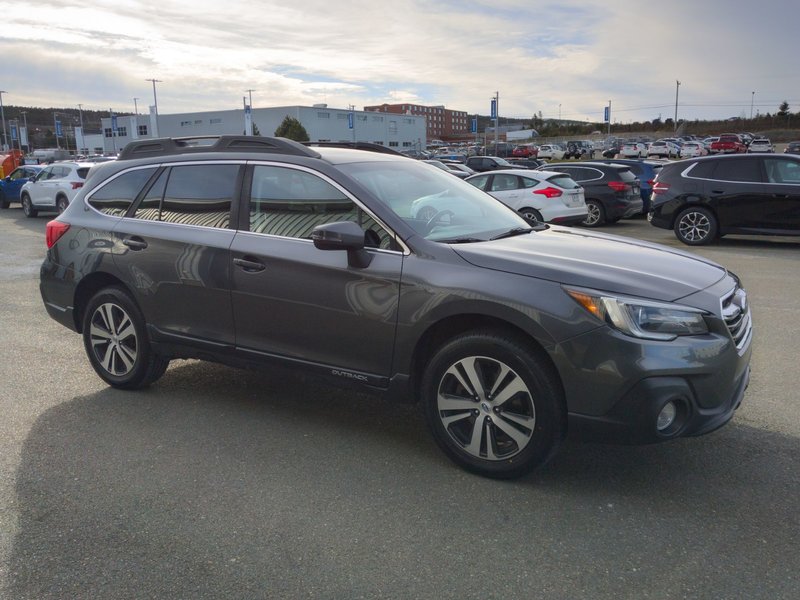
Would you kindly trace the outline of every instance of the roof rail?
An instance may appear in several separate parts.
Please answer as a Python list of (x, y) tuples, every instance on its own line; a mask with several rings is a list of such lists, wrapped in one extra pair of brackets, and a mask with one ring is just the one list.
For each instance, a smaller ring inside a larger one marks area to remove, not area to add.
[(369, 142), (358, 141), (352, 142), (336, 142), (328, 141), (324, 142), (320, 141), (314, 142), (303, 142), (304, 146), (315, 147), (330, 147), (347, 148), (370, 151), (380, 153), (403, 156), (400, 152), (382, 145)]
[(316, 158), (320, 157), (319, 153), (295, 141), (285, 138), (236, 135), (224, 135), (220, 136), (208, 136), (142, 139), (128, 143), (119, 154), (118, 160), (183, 154), (198, 152), (260, 152), (301, 156)]

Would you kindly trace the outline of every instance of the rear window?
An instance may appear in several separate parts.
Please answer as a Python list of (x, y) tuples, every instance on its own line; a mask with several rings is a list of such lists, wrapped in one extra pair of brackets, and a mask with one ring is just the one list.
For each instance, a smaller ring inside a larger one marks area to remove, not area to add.
[(637, 179), (636, 175), (629, 169), (627, 168), (622, 168), (616, 169), (621, 179), (626, 182), (632, 182)]
[(569, 176), (565, 174), (561, 174), (548, 178), (548, 182), (557, 185), (563, 189), (577, 189), (581, 187), (580, 185)]
[(86, 177), (91, 167), (82, 167), (75, 170), (78, 176), (82, 179), (86, 179)]

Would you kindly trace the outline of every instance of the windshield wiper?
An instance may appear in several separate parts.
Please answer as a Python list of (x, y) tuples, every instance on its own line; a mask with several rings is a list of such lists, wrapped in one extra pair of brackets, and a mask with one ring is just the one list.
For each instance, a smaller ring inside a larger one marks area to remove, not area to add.
[(515, 236), (530, 233), (536, 229), (524, 227), (517, 227), (519, 228), (514, 228), (501, 234), (494, 237), (490, 238), (491, 241)]
[(480, 242), (484, 242), (487, 240), (478, 238), (470, 237), (459, 237), (461, 238), (442, 239), (432, 240), (441, 243), (452, 244), (469, 243)]

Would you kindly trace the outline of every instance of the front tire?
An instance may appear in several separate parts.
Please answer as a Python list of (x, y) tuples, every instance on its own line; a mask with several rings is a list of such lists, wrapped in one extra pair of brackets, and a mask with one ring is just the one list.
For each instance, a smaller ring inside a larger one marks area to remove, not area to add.
[(530, 349), (519, 338), (500, 332), (485, 330), (465, 333), (453, 339), (440, 348), (429, 362), (421, 383), (422, 398), (427, 421), (435, 441), (452, 461), (469, 471), (492, 478), (505, 479), (519, 477), (542, 465), (554, 455), (566, 431), (563, 393), (556, 374), (546, 360)]
[(30, 196), (27, 194), (22, 194), (21, 199), (21, 203), (24, 215), (28, 218), (34, 218), (38, 216), (38, 210), (34, 208)]
[(56, 204), (57, 211), (60, 215), (65, 211), (69, 204), (69, 202), (66, 197), (60, 196), (57, 199)]
[(691, 207), (682, 211), (676, 219), (674, 226), (674, 231), (677, 238), (682, 242), (688, 245), (694, 246), (705, 245), (710, 243), (716, 239), (718, 235), (718, 223), (714, 214), (710, 211), (701, 207)]
[(92, 366), (99, 376), (111, 386), (123, 389), (136, 389), (144, 387), (152, 383), (162, 376), (168, 367), (169, 361), (154, 353), (148, 339), (144, 318), (139, 309), (128, 293), (117, 287), (110, 287), (100, 290), (89, 302), (84, 313), (83, 334), (85, 350)]

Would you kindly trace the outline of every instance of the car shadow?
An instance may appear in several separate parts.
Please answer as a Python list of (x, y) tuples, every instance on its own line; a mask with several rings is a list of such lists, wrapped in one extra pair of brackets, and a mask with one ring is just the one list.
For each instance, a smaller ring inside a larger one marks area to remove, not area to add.
[[(438, 576), (420, 565), (447, 559), (454, 575), (463, 575), (465, 583), (484, 555), (508, 554), (504, 560), (523, 567), (526, 544), (554, 544), (567, 554), (578, 551), (573, 540), (595, 557), (610, 551), (620, 563), (641, 561), (642, 537), (658, 552), (689, 547), (718, 554), (720, 545), (734, 537), (760, 535), (756, 563), (747, 544), (726, 546), (726, 563), (739, 565), (731, 580), (745, 591), (751, 590), (765, 568), (776, 578), (798, 564), (775, 554), (796, 543), (798, 481), (796, 464), (800, 440), (735, 423), (710, 436), (645, 447), (621, 447), (567, 442), (551, 463), (521, 481), (501, 482), (470, 475), (446, 461), (430, 439), (417, 407), (392, 404), (277, 370), (267, 374), (181, 360), (153, 387), (135, 393), (110, 389), (65, 401), (41, 415), (24, 443), (15, 483), (19, 516), (9, 569), (12, 598), (186, 597), (197, 598), (318, 596), (349, 597), (348, 590), (374, 597), (378, 588), (390, 597), (423, 597)], [(372, 587), (367, 573), (383, 571), (387, 588)], [(452, 550), (474, 545), (483, 548), (476, 556)], [(755, 531), (767, 522), (786, 524), (777, 529)]]

